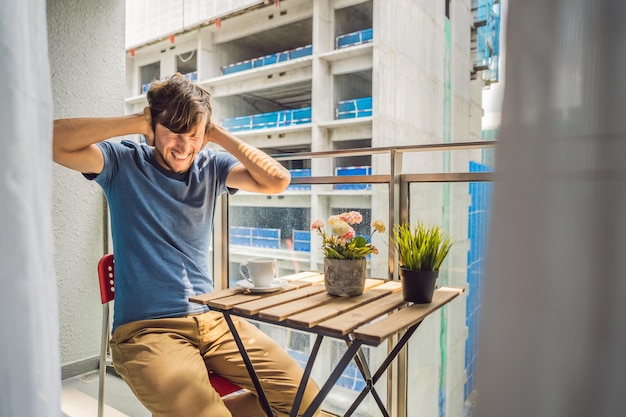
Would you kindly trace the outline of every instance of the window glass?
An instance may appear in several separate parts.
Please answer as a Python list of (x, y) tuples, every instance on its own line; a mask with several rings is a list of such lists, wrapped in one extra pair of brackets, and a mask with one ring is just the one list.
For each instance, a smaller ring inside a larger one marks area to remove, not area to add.
[[(369, 277), (388, 278), (388, 243), (386, 234), (372, 234), (372, 220), (381, 219), (388, 226), (389, 204), (388, 184), (317, 184), (297, 187), (287, 190), (280, 195), (260, 195), (241, 191), (229, 198), (229, 286), (234, 286), (241, 278), (238, 265), (253, 256), (269, 256), (277, 259), (278, 275), (283, 276), (309, 270), (323, 271), (323, 257), (320, 238), (311, 228), (311, 223), (319, 218), (327, 225), (329, 216), (344, 212), (357, 211), (362, 215), (362, 223), (353, 225), (355, 232), (373, 243), (379, 250), (378, 254), (369, 255), (367, 259), (367, 273)], [(366, 384), (355, 361), (352, 361), (343, 373), (323, 405), (324, 410), (343, 414)], [(305, 367), (316, 335), (261, 323), (257, 323), (262, 330), (284, 347), (301, 366)], [(346, 343), (342, 340), (325, 338), (321, 346), (312, 373), (314, 379), (324, 381), (334, 368), (346, 350)], [(376, 349), (364, 348), (364, 357), (367, 363), (375, 365), (384, 359), (386, 352), (386, 344)], [(359, 416), (376, 416), (379, 411), (373, 399), (368, 395), (354, 415)], [(376, 388), (385, 392), (386, 380), (378, 383)], [(351, 173), (347, 175), (371, 175), (371, 172)]]

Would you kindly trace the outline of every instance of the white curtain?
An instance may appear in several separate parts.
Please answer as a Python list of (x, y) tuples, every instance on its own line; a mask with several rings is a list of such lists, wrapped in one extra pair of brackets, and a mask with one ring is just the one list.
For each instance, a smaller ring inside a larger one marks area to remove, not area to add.
[(51, 177), (52, 173), (51, 144), (53, 111), (48, 56), (46, 9), (46, 0), (21, 0), (17, 1), (0, 1), (0, 339), (0, 417), (19, 417), (60, 416), (60, 397), (61, 385), (58, 332), (57, 293), (53, 260), (51, 205)]
[(497, 151), (497, 176), (485, 283), (478, 377), (478, 401), (476, 417), (610, 417), (626, 415), (626, 21), (626, 2), (622, 0), (510, 0), (506, 42), (506, 80), (500, 141)]

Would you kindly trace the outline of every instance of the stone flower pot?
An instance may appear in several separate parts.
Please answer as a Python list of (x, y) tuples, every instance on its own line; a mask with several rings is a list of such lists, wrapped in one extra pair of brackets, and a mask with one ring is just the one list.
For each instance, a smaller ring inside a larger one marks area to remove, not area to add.
[(324, 277), (326, 290), (329, 294), (337, 296), (352, 296), (362, 294), (364, 290), (366, 271), (366, 259), (348, 260), (344, 260), (324, 258)]

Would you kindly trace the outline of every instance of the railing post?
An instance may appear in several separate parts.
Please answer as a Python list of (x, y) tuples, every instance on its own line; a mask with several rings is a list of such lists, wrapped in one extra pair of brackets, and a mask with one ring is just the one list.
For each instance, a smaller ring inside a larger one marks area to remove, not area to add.
[(228, 199), (228, 195), (224, 194), (216, 203), (212, 243), (213, 253), (212, 266), (213, 264), (213, 281), (215, 290), (223, 289), (228, 287), (229, 249), (229, 240)]
[[(401, 182), (402, 162), (403, 154), (395, 149), (391, 149), (389, 154), (390, 160), (389, 195), (389, 204), (388, 233), (390, 239), (392, 235), (393, 225), (402, 217), (401, 196), (402, 198)], [(394, 249), (389, 238), (389, 279), (398, 279), (398, 266), (396, 258), (394, 255)]]
[[(390, 153), (389, 205), (391, 209), (389, 211), (389, 226), (388, 235), (390, 239), (393, 231), (393, 226), (396, 222), (400, 223), (408, 220), (408, 183), (402, 181), (402, 169), (403, 153), (393, 148)], [(406, 347), (397, 355), (397, 361), (395, 361), (389, 366), (387, 374), (387, 403), (392, 416), (406, 417), (407, 391), (407, 374), (406, 369), (408, 361)], [(399, 266), (395, 256), (393, 246), (389, 240), (389, 269), (390, 273), (389, 278), (399, 280), (398, 272)], [(397, 335), (389, 339), (387, 349), (391, 349), (397, 342)]]

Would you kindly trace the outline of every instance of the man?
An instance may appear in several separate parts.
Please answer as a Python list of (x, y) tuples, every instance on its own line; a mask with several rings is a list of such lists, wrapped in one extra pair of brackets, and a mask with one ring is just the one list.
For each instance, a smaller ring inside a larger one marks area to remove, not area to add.
[[(103, 187), (109, 205), (116, 266), (116, 296), (111, 347), (114, 367), (154, 417), (264, 416), (256, 396), (250, 394), (223, 401), (210, 385), (207, 370), (215, 371), (242, 387), (254, 389), (240, 354), (221, 313), (207, 311), (207, 307), (188, 302), (190, 296), (213, 291), (207, 260), (217, 197), (224, 192), (234, 193), (237, 189), (268, 194), (282, 192), (290, 182), (290, 172), (265, 153), (243, 142), (218, 125), (211, 123), (210, 95), (207, 91), (177, 74), (160, 83), (154, 83), (147, 95), (149, 105), (143, 113), (120, 117), (61, 119), (54, 122), (53, 157), (55, 162), (82, 173)], [(273, 409), (278, 416), (288, 416), (303, 371), (288, 354), (254, 326), (238, 319), (237, 326)], [(112, 143), (105, 139), (131, 134), (142, 134), (146, 139), (147, 146), (127, 141)], [(310, 379), (300, 410), (304, 411), (319, 389)], [(224, 148), (227, 152), (216, 152), (203, 148), (210, 141)]]

